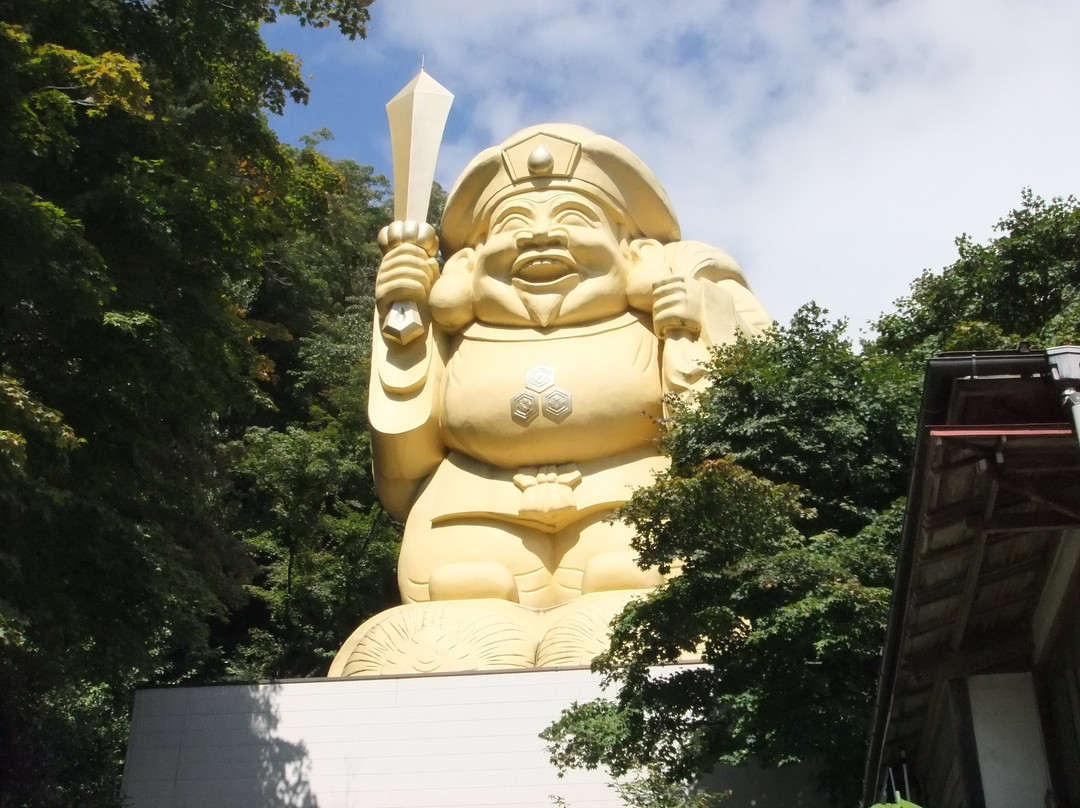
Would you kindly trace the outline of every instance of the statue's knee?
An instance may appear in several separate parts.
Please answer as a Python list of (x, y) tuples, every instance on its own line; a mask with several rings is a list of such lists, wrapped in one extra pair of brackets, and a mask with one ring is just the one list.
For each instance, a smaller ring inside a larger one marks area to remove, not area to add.
[(636, 565), (637, 555), (632, 549), (599, 553), (590, 558), (585, 567), (582, 582), (582, 593), (653, 588), (663, 583), (665, 579), (654, 567), (643, 570)]
[(496, 598), (518, 603), (519, 597), (517, 584), (511, 572), (503, 565), (496, 562), (456, 562), (439, 566), (432, 571), (429, 582), (429, 596), (431, 600), (455, 600), (489, 598)]

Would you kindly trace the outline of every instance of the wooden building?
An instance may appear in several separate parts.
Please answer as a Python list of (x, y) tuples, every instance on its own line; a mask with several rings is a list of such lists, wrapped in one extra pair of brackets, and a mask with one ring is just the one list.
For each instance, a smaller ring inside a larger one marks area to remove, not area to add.
[(906, 517), (864, 783), (863, 805), (878, 801), (890, 769), (901, 782), (905, 763), (913, 801), (936, 808), (1080, 808), (1080, 444), (1077, 437), (1080, 407), (1080, 346), (1051, 349), (945, 354), (929, 362)]

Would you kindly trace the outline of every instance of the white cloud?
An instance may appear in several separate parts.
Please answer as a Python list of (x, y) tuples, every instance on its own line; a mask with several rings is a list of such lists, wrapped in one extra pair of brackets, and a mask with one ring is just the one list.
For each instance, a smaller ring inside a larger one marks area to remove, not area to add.
[(501, 0), (383, 0), (375, 5), (369, 41), (355, 45), (323, 40), (320, 68), (358, 73), (386, 98), (362, 114), (375, 117), (423, 53), (431, 74), (457, 95), (439, 173), (446, 185), (475, 153), (525, 126), (550, 119), (581, 123), (625, 142), (655, 170), (675, 202), (686, 236), (714, 242), (739, 258), (767, 307), (782, 320), (811, 297), (859, 325), (888, 307), (922, 268), (943, 266), (954, 258), (953, 237), (964, 231), (985, 240), (993, 223), (1018, 202), (1023, 185), (1047, 196), (1080, 190), (1080, 169), (1073, 145), (1080, 127), (1080, 52), (1074, 41), (1080, 26), (1080, 4), (1064, 0), (783, 0), (661, 3), (589, 2), (530, 3)]

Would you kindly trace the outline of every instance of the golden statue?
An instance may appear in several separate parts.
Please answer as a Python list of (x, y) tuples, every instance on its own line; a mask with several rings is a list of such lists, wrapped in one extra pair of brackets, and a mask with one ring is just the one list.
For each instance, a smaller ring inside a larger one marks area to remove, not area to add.
[(607, 646), (608, 624), (628, 600), (663, 583), (657, 571), (638, 568), (629, 527), (608, 517), (667, 463), (655, 448), (666, 397), (683, 394), (700, 384), (710, 348), (765, 329), (771, 322), (734, 261), (720, 249), (682, 239), (671, 204), (652, 172), (623, 145), (577, 125), (547, 124), (525, 129), (473, 159), (449, 194), (441, 227), (442, 273), (434, 257), (438, 243), (430, 226), (407, 221), (391, 224), (381, 236), (385, 254), (376, 279), (376, 312), (369, 404), (377, 486), (386, 509), (406, 524), (397, 575), (404, 605), (379, 614), (357, 629), (338, 654), (330, 675), (584, 665)]

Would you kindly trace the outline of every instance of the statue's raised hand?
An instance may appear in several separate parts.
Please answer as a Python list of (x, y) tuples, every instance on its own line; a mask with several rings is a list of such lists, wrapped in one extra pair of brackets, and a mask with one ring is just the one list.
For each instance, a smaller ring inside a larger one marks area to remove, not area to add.
[(655, 282), (652, 286), (653, 300), (652, 312), (654, 333), (661, 338), (680, 336), (697, 336), (702, 328), (704, 315), (702, 293), (700, 282), (692, 278), (671, 275)]
[(419, 307), (426, 304), (431, 287), (440, 272), (435, 256), (438, 250), (438, 236), (429, 224), (412, 221), (397, 221), (383, 228), (378, 235), (378, 242), (384, 253), (376, 278), (375, 299), (382, 322), (382, 333), (391, 340), (406, 344), (424, 332), (423, 319), (420, 315)]

